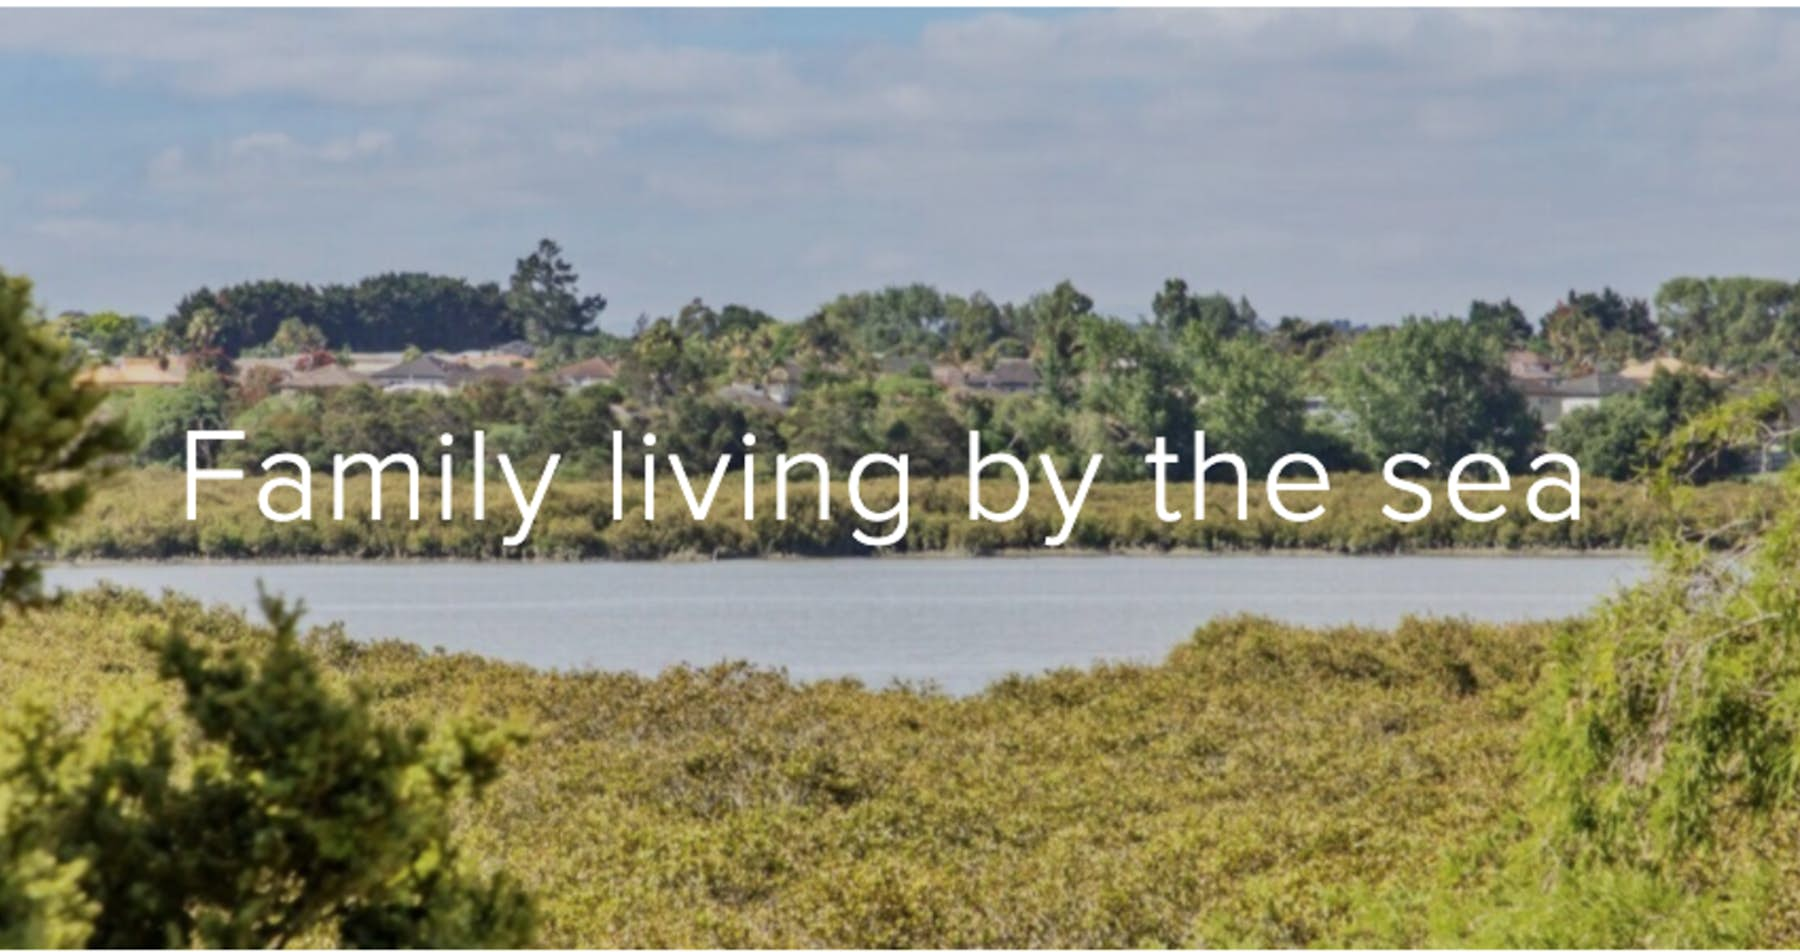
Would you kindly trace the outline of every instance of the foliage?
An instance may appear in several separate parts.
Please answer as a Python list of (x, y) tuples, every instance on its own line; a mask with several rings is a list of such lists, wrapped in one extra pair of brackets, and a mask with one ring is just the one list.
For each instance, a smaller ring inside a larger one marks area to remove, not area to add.
[(1785, 281), (1747, 277), (1704, 278), (1682, 277), (1663, 283), (1656, 296), (1657, 317), (1677, 355), (1684, 359), (1738, 371), (1756, 368), (1791, 369), (1800, 357), (1800, 285)]
[(88, 499), (89, 486), (83, 477), (126, 448), (124, 433), (115, 423), (96, 418), (103, 399), (99, 392), (76, 384), (68, 350), (42, 325), (32, 306), (30, 281), (0, 272), (0, 605), (36, 594), (40, 574), (29, 558), (61, 526), (73, 519)]
[(1389, 941), (1544, 946), (1737, 946), (1793, 943), (1800, 870), (1792, 856), (1800, 828), (1800, 622), (1800, 510), (1790, 501), (1800, 493), (1800, 478), (1787, 479), (1788, 499), (1740, 549), (1718, 554), (1691, 542), (1671, 542), (1662, 549), (1656, 578), (1613, 599), (1590, 617), (1562, 626), (1552, 643), (1520, 765), (1527, 797), (1519, 816), (1463, 851), (1445, 888), (1419, 902), (1439, 907), (1436, 936), (1405, 927)]
[(392, 728), (371, 712), (367, 693), (334, 691), (296, 637), (297, 616), (274, 599), (264, 599), (271, 629), (214, 650), (166, 621), (146, 637), (160, 675), (178, 686), (182, 723), (171, 723), (154, 697), (117, 698), (95, 730), (72, 732), (48, 700), (29, 701), (0, 726), (0, 945), (270, 947), (302, 942), (361, 947), (516, 945), (530, 941), (530, 904), (510, 880), (475, 873), (451, 837), (450, 806), (492, 784), (509, 735), (476, 723), (459, 723), (432, 739), (421, 724)]
[(534, 343), (546, 343), (557, 337), (587, 333), (606, 305), (605, 297), (598, 295), (581, 295), (578, 288), (579, 277), (572, 265), (563, 258), (560, 246), (550, 239), (543, 239), (531, 254), (517, 261), (505, 299), (507, 318), (524, 338)]
[(146, 319), (129, 317), (109, 310), (96, 313), (64, 313), (51, 324), (53, 331), (66, 340), (77, 353), (90, 355), (103, 359), (110, 359), (141, 350), (146, 336), (148, 323)]
[(194, 371), (180, 386), (171, 388), (138, 388), (123, 395), (119, 402), (123, 420), (135, 449), (134, 458), (141, 463), (181, 466), (185, 462), (187, 431), (222, 428), (227, 422), (231, 395), (226, 383), (218, 374)]
[[(475, 706), (474, 715), (519, 718), (535, 739), (457, 822), (462, 855), (492, 857), (538, 897), (542, 944), (561, 946), (693, 947), (740, 946), (956, 947), (1341, 944), (1370, 893), (1410, 894), (1430, 884), (1435, 852), (1506, 814), (1527, 694), (1546, 634), (1544, 626), (1486, 626), (1446, 620), (1409, 620), (1394, 632), (1301, 630), (1250, 618), (1211, 623), (1159, 665), (1113, 665), (1008, 679), (967, 699), (914, 689), (870, 690), (843, 680), (804, 685), (741, 665), (672, 669), (655, 678), (596, 672), (548, 672), (389, 642), (361, 643), (323, 632), (308, 651), (333, 673), (363, 683), (383, 720), (433, 722)], [(0, 693), (48, 680), (80, 680), (104, 691), (142, 685), (150, 674), (129, 632), (138, 618), (189, 630), (203, 646), (259, 637), (238, 616), (115, 590), (74, 597), (27, 640), (0, 654)]]
[(1505, 372), (1497, 341), (1462, 321), (1410, 318), (1399, 325), (1365, 333), (1335, 357), (1334, 377), (1337, 406), (1350, 415), (1349, 425), (1358, 449), (1376, 461), (1401, 452), (1419, 453), (1441, 466), (1473, 452), (1492, 453), (1513, 469), (1521, 468), (1537, 438), (1539, 426)]
[(1155, 326), (1170, 339), (1179, 340), (1193, 333), (1215, 338), (1226, 338), (1255, 333), (1257, 329), (1257, 314), (1245, 298), (1234, 302), (1223, 294), (1199, 295), (1190, 292), (1185, 281), (1178, 278), (1169, 278), (1153, 300), (1152, 311)]
[[(517, 528), (516, 508), (502, 480), (489, 473), (485, 522), (472, 521), (471, 479), (456, 480), (451, 521), (440, 520), (431, 504), (436, 483), (425, 482), (425, 519), (369, 521), (367, 476), (347, 479), (345, 520), (331, 519), (331, 482), (327, 472), (314, 472), (314, 520), (273, 525), (256, 508), (260, 479), (201, 485), (197, 521), (185, 520), (185, 484), (179, 473), (146, 470), (113, 480), (97, 494), (83, 518), (57, 537), (51, 551), (59, 558), (303, 558), (630, 559), (788, 555), (866, 556), (876, 554), (850, 537), (861, 523), (851, 515), (843, 466), (832, 466), (832, 520), (816, 521), (809, 506), (796, 502), (789, 521), (774, 520), (772, 461), (758, 433), (755, 520), (744, 521), (742, 479), (724, 479), (708, 521), (693, 521), (678, 489), (661, 467), (656, 521), (643, 520), (641, 480), (624, 486), (625, 519), (610, 521), (610, 482), (557, 472), (529, 540), (515, 549), (503, 549), (499, 539)], [(1450, 510), (1441, 481), (1421, 481), (1435, 499), (1432, 515), (1404, 526), (1381, 515), (1384, 504), (1411, 508), (1412, 500), (1374, 475), (1333, 473), (1324, 516), (1303, 524), (1287, 523), (1267, 506), (1259, 472), (1250, 473), (1248, 519), (1238, 521), (1231, 486), (1209, 485), (1205, 519), (1193, 519), (1185, 476), (1172, 482), (1169, 496), (1189, 517), (1169, 524), (1155, 519), (1150, 482), (1096, 483), (1067, 546), (1071, 550), (1132, 552), (1305, 550), (1354, 554), (1473, 549), (1509, 550), (1645, 548), (1678, 525), (1636, 485), (1583, 478), (1581, 521), (1537, 522), (1524, 509), (1528, 481), (1516, 480), (1510, 492), (1481, 495), (1481, 502), (1505, 504), (1508, 514), (1492, 523), (1469, 523)], [(1059, 509), (1039, 475), (1024, 515), (1009, 524), (978, 523), (967, 520), (967, 482), (962, 478), (912, 476), (910, 526), (896, 551), (974, 554), (1043, 550), (1043, 540), (1061, 527)], [(1698, 490), (1691, 503), (1693, 521), (1717, 525), (1716, 546), (1740, 542), (1744, 526), (1781, 502), (1769, 486), (1722, 483)], [(1011, 398), (987, 435), (997, 437), (1050, 422), (1039, 400)], [(869, 480), (870, 500), (892, 497), (892, 479)], [(795, 498), (817, 498), (802, 466)], [(710, 457), (685, 458), (690, 472), (709, 469)], [(855, 425), (882, 425), (885, 417), (876, 413)], [(1549, 493), (1545, 505), (1560, 506), (1558, 493)], [(732, 448), (729, 433), (714, 452)], [(719, 432), (695, 429), (694, 440)]]
[(1509, 298), (1497, 303), (1479, 300), (1472, 301), (1468, 309), (1467, 322), (1478, 331), (1494, 338), (1507, 347), (1521, 346), (1533, 337), (1533, 327), (1521, 309)]
[(1240, 455), (1254, 472), (1265, 472), (1280, 456), (1313, 448), (1294, 438), (1307, 432), (1305, 393), (1298, 362), (1275, 351), (1270, 345), (1257, 338), (1235, 337), (1209, 346), (1207, 356), (1196, 362), (1197, 425), (1207, 434), (1211, 455), (1225, 450)]
[[(1693, 372), (1671, 373), (1659, 367), (1644, 390), (1610, 396), (1595, 407), (1581, 409), (1563, 418), (1549, 440), (1552, 448), (1577, 458), (1584, 472), (1617, 480), (1637, 478), (1654, 468), (1663, 457), (1666, 441), (1686, 422), (1722, 402), (1726, 388)], [(1692, 475), (1714, 477), (1736, 470), (1741, 462), (1732, 454), (1715, 456), (1704, 470)]]
[(331, 346), (363, 350), (398, 350), (409, 345), (456, 350), (488, 346), (516, 338), (518, 331), (507, 317), (500, 289), (493, 283), (473, 284), (460, 278), (414, 273), (387, 273), (368, 277), (353, 285), (312, 286), (282, 281), (247, 282), (215, 290), (202, 288), (185, 296), (164, 324), (166, 331), (181, 340), (203, 339), (232, 355), (272, 344), (277, 353), (293, 351), (324, 338)]
[(1619, 365), (1629, 360), (1643, 358), (1653, 354), (1661, 340), (1661, 330), (1652, 318), (1648, 303), (1640, 299), (1626, 298), (1609, 287), (1598, 293), (1571, 291), (1542, 321), (1542, 337), (1549, 352), (1559, 360), (1592, 368), (1604, 365)]

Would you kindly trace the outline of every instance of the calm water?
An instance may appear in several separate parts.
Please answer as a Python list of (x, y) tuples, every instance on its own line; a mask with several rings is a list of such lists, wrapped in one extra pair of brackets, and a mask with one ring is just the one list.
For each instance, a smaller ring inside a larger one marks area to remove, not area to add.
[(1406, 614), (1461, 615), (1487, 620), (1550, 618), (1575, 614), (1647, 570), (1636, 558), (1429, 557), (1405, 558), (1247, 556), (1243, 557), (1083, 557), (1016, 559), (865, 559), (699, 563), (459, 564), (167, 564), (54, 568), (51, 583), (76, 589), (104, 579), (148, 590), (172, 589), (210, 601), (250, 608), (260, 578), (274, 590), (305, 599), (312, 622), (342, 620), (352, 636), (396, 638), (551, 667), (590, 667), (654, 673), (669, 665), (738, 659), (785, 668), (798, 679), (853, 676), (876, 686), (900, 680), (931, 681), (956, 694), (973, 691), (1007, 673), (1086, 665), (1098, 660), (1157, 661), (1202, 622), (1219, 615), (1250, 612), (1298, 623), (1390, 625)]

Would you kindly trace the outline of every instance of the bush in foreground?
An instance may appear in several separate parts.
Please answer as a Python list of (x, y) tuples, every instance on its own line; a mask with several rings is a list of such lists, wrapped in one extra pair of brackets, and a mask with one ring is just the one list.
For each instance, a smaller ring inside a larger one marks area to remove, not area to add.
[(419, 725), (395, 727), (371, 714), (366, 697), (329, 690), (295, 634), (296, 617), (272, 599), (265, 604), (272, 630), (216, 651), (167, 626), (146, 638), (158, 673), (178, 686), (180, 721), (171, 721), (156, 695), (113, 693), (97, 726), (71, 731), (57, 707), (45, 700), (26, 702), (0, 723), (0, 946), (267, 947), (304, 943), (367, 947), (518, 945), (531, 941), (529, 903), (510, 880), (473, 874), (452, 839), (449, 809), (454, 801), (491, 784), (508, 737), (500, 732), (463, 724), (434, 739)]

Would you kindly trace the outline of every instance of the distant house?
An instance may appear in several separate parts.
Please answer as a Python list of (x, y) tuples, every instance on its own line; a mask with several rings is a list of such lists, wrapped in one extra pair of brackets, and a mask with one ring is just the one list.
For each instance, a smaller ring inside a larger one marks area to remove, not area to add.
[(278, 388), (284, 391), (315, 392), (333, 390), (372, 382), (368, 376), (354, 371), (337, 364), (330, 364), (317, 368), (289, 372)]
[(787, 406), (771, 397), (764, 389), (744, 383), (733, 383), (715, 390), (715, 395), (729, 402), (748, 408), (774, 413), (786, 412)]
[(1520, 388), (1526, 397), (1528, 405), (1548, 430), (1555, 428), (1565, 416), (1578, 410), (1598, 406), (1605, 397), (1632, 392), (1642, 388), (1641, 382), (1612, 373), (1592, 373), (1567, 380), (1521, 381)]
[(265, 368), (284, 375), (295, 369), (299, 358), (295, 356), (282, 356), (280, 357), (238, 357), (233, 362), (233, 369), (240, 376), (259, 368)]
[(476, 368), (471, 378), (473, 382), (493, 381), (506, 386), (518, 386), (530, 378), (530, 370), (520, 366), (489, 365)]
[(1673, 374), (1686, 372), (1697, 374), (1710, 380), (1723, 380), (1726, 375), (1718, 370), (1700, 365), (1692, 364), (1670, 356), (1663, 356), (1629, 363), (1618, 372), (1618, 376), (1641, 383), (1648, 383), (1659, 369)]
[(1565, 416), (1575, 410), (1598, 405), (1604, 397), (1641, 390), (1641, 385), (1638, 381), (1613, 373), (1592, 373), (1587, 375), (1563, 381), (1561, 385), (1563, 396), (1562, 412)]
[(1560, 376), (1556, 364), (1548, 358), (1533, 351), (1522, 349), (1515, 349), (1506, 354), (1507, 369), (1510, 377), (1517, 381), (1543, 380), (1554, 380)]
[(799, 365), (792, 362), (783, 362), (770, 370), (764, 379), (761, 388), (768, 397), (784, 407), (791, 406), (799, 396), (803, 372)]
[(406, 355), (402, 352), (350, 352), (344, 356), (344, 363), (361, 373), (369, 374), (399, 365), (405, 361)]
[(568, 389), (577, 390), (596, 384), (609, 384), (615, 381), (618, 375), (618, 368), (615, 362), (603, 357), (593, 357), (558, 369), (554, 374), (554, 378)]
[(1560, 388), (1560, 380), (1553, 378), (1515, 378), (1518, 388), (1523, 394), (1529, 409), (1546, 428), (1553, 428), (1562, 416), (1562, 394)]
[(534, 358), (536, 354), (536, 346), (522, 340), (514, 340), (499, 345), (491, 349), (491, 352), (521, 358)]
[(878, 372), (883, 375), (906, 376), (918, 375), (929, 370), (929, 362), (919, 357), (900, 354), (889, 354), (881, 356), (877, 363)]
[(190, 360), (183, 356), (166, 357), (124, 357), (112, 362), (84, 368), (76, 377), (80, 382), (105, 388), (180, 387), (186, 380), (190, 371)]
[(792, 406), (799, 396), (803, 371), (799, 365), (790, 361), (781, 363), (771, 368), (758, 379), (737, 380), (715, 393), (745, 405), (766, 403), (774, 408), (783, 410)]
[(487, 351), (466, 351), (451, 355), (450, 359), (474, 369), (490, 367), (502, 367), (519, 368), (529, 371), (536, 369), (537, 364), (534, 358), (504, 351), (489, 350)]
[(449, 393), (458, 389), (474, 377), (475, 371), (464, 365), (430, 353), (368, 375), (371, 382), (385, 391), (393, 392), (408, 391), (422, 391), (438, 393)]
[(1039, 383), (1039, 375), (1031, 360), (1024, 358), (1002, 358), (994, 362), (992, 369), (967, 371), (962, 385), (968, 389), (1005, 393), (1022, 393), (1035, 389)]

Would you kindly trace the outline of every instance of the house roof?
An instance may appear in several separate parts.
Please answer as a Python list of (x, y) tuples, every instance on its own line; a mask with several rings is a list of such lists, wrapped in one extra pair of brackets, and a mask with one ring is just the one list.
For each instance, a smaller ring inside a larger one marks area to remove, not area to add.
[(474, 373), (469, 367), (431, 354), (426, 354), (370, 374), (371, 379), (386, 381), (405, 380), (436, 380), (451, 382), (462, 380)]
[(166, 357), (125, 357), (111, 363), (87, 367), (77, 377), (81, 382), (99, 386), (180, 386), (189, 374), (189, 361), (184, 356)]
[(1561, 381), (1556, 388), (1556, 395), (1571, 397), (1602, 397), (1614, 394), (1635, 391), (1641, 386), (1637, 381), (1612, 373), (1592, 373), (1583, 376)]
[(520, 384), (526, 381), (530, 375), (530, 371), (523, 367), (502, 365), (490, 365), (477, 368), (473, 376), (477, 380), (493, 380), (510, 386)]
[(1509, 375), (1520, 380), (1541, 380), (1555, 378), (1557, 374), (1554, 362), (1533, 351), (1522, 349), (1507, 351), (1506, 362)]
[(1028, 388), (1036, 386), (1039, 381), (1039, 375), (1031, 360), (1024, 358), (1003, 358), (995, 362), (991, 370), (970, 372), (966, 378), (968, 385), (972, 387), (1003, 388), (1007, 387)]
[(369, 373), (399, 365), (404, 361), (404, 354), (400, 352), (353, 352), (344, 355), (350, 366), (358, 368), (360, 372)]
[(576, 382), (602, 380), (611, 380), (617, 378), (617, 365), (612, 361), (603, 357), (593, 357), (560, 368), (556, 373), (558, 379), (568, 382)]
[(735, 383), (720, 388), (714, 393), (720, 398), (745, 407), (779, 413), (785, 410), (784, 406), (759, 389), (743, 383)]
[(1672, 373), (1691, 372), (1710, 379), (1721, 379), (1726, 375), (1712, 368), (1686, 362), (1671, 356), (1662, 356), (1644, 360), (1631, 362), (1619, 371), (1619, 376), (1642, 382), (1648, 382), (1658, 369)]
[(289, 373), (281, 385), (281, 389), (294, 390), (316, 390), (341, 388), (369, 382), (369, 377), (337, 364), (329, 364), (322, 367)]

